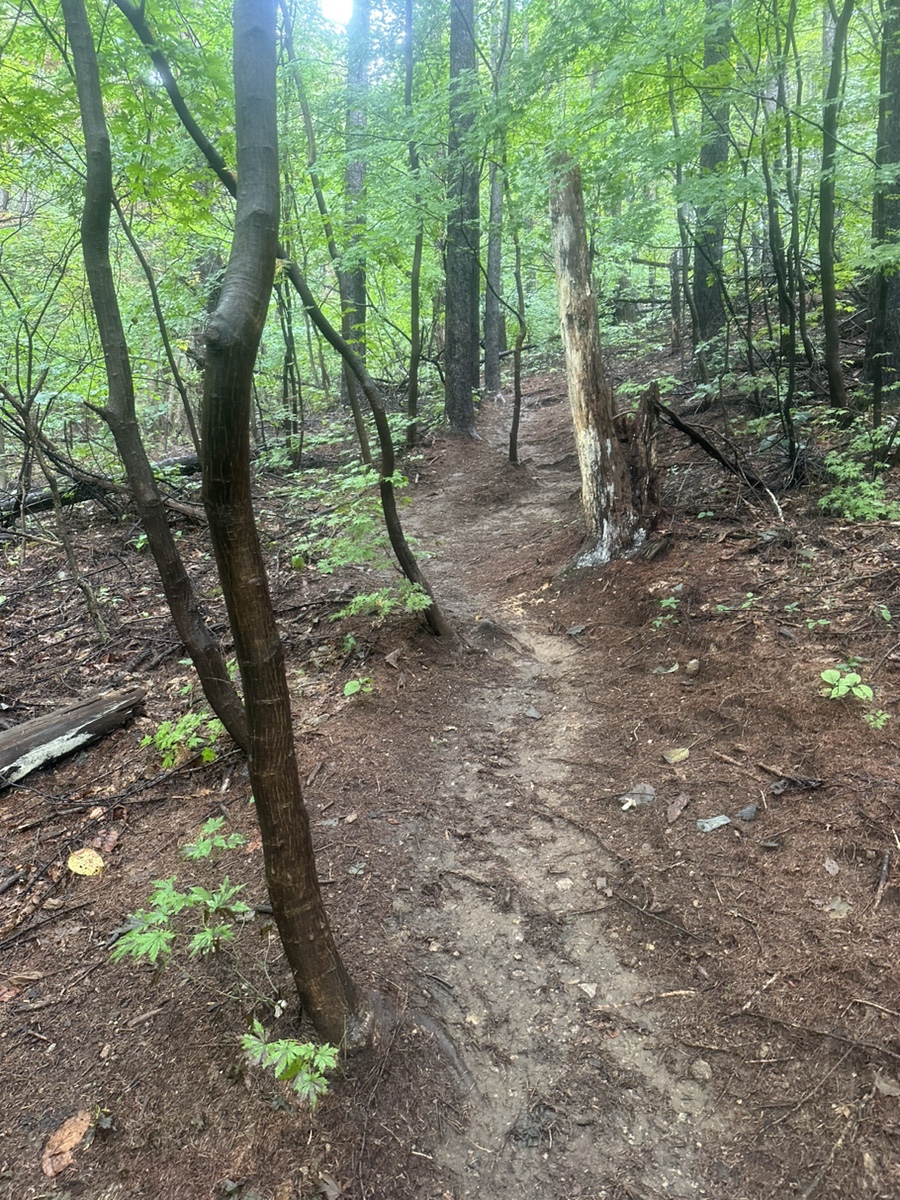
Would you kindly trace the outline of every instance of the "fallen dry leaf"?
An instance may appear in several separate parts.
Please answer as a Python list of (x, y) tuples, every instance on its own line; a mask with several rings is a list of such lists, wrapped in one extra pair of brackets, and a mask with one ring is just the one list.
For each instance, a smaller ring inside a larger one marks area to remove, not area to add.
[(74, 1162), (73, 1151), (83, 1140), (91, 1125), (91, 1116), (87, 1110), (79, 1110), (52, 1133), (45, 1144), (41, 1159), (41, 1169), (46, 1176), (53, 1178)]

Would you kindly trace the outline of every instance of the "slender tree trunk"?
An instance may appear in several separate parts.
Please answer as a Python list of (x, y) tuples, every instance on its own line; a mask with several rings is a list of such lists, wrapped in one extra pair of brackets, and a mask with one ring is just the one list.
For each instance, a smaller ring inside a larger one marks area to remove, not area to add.
[(111, 156), (95, 49), (83, 0), (65, 0), (62, 6), (74, 65), (86, 152), (87, 178), (81, 227), (83, 252), (91, 296), (105, 358), (109, 397), (102, 414), (113, 433), (177, 631), (194, 663), (207, 699), (231, 736), (244, 749), (248, 738), (244, 708), (230, 680), (222, 650), (203, 619), (193, 588), (169, 528), (166, 510), (143, 444), (137, 419), (131, 364), (115, 288), (109, 252), (109, 228), (113, 194)]
[[(703, 142), (700, 153), (699, 172), (701, 180), (713, 178), (721, 172), (728, 160), (729, 105), (721, 65), (727, 63), (731, 39), (730, 15), (730, 0), (706, 0), (706, 29), (704, 45), (704, 72), (713, 79), (700, 95), (703, 108), (701, 124)], [(705, 341), (725, 325), (725, 310), (722, 286), (725, 216), (724, 201), (711, 204), (703, 203), (697, 206), (694, 245), (693, 298), (698, 320), (700, 338)]]
[(500, 363), (501, 341), (500, 314), (503, 187), (500, 162), (492, 161), (489, 168), (490, 211), (489, 220), (484, 311), (484, 388), (486, 398), (496, 398), (501, 389)]
[(470, 143), (475, 121), (474, 104), (476, 59), (474, 29), (475, 17), (474, 0), (450, 0), (450, 121), (448, 146), (449, 206), (446, 241), (446, 280), (445, 409), (450, 431), (476, 438), (473, 393), (479, 384), (479, 188), (478, 171)]
[(849, 23), (855, 0), (845, 0), (835, 23), (829, 73), (824, 98), (822, 120), (822, 167), (819, 190), (819, 251), (821, 278), (824, 342), (823, 361), (828, 381), (830, 405), (842, 410), (847, 407), (847, 395), (840, 355), (840, 336), (835, 275), (835, 183), (845, 47)]
[(275, 918), (304, 1010), (323, 1038), (354, 1045), (368, 1037), (371, 1018), (337, 951), (322, 900), (295, 755), (290, 700), (281, 641), (277, 630), (253, 512), (250, 479), (250, 425), (253, 370), (270, 299), (278, 241), (279, 188), (275, 72), (275, 0), (236, 0), (234, 11), (234, 65), (238, 182), (233, 246), (218, 305), (209, 320), (202, 426), (206, 465), (202, 490), (243, 681), (248, 715), (250, 777), (262, 836), (267, 882)]
[(629, 469), (629, 454), (619, 440), (611, 388), (606, 379), (601, 356), (597, 304), (593, 286), (579, 169), (563, 156), (557, 162), (557, 180), (552, 187), (550, 209), (554, 259), (568, 389), (582, 480), (582, 499), (587, 529), (586, 547), (578, 561), (581, 566), (600, 565), (641, 545), (653, 515), (635, 501), (637, 495), (655, 492), (640, 476), (653, 476), (652, 437), (645, 443), (644, 469), (635, 473)]
[(417, 140), (413, 132), (414, 36), (414, 21), (413, 0), (405, 0), (405, 65), (404, 102), (406, 118), (410, 125), (410, 135), (408, 145), (408, 159), (411, 178), (415, 184), (416, 229), (410, 277), (410, 344), (409, 377), (407, 396), (407, 426), (406, 443), (408, 448), (414, 448), (418, 439), (419, 372), (421, 360), (421, 340), (422, 336), (420, 287), (424, 240), (424, 225), (421, 210), (421, 195), (419, 191), (420, 159)]
[[(876, 158), (878, 173), (873, 204), (873, 241), (876, 246), (898, 247), (894, 252), (900, 254), (900, 197), (896, 180), (900, 164), (900, 0), (885, 0), (883, 13), (880, 78), (880, 96)], [(867, 370), (873, 384), (873, 422), (881, 423), (885, 393), (895, 393), (900, 383), (900, 272), (895, 264), (892, 269), (885, 267), (873, 273), (870, 297), (870, 316), (866, 349)]]
[(349, 342), (363, 363), (366, 359), (366, 316), (367, 310), (365, 245), (366, 211), (366, 136), (367, 132), (370, 46), (370, 0), (353, 0), (352, 15), (347, 27), (348, 45), (348, 101), (345, 136), (347, 156), (347, 166), (345, 174), (345, 195), (349, 235), (345, 252), (351, 263), (345, 272), (347, 291), (346, 301), (349, 312)]

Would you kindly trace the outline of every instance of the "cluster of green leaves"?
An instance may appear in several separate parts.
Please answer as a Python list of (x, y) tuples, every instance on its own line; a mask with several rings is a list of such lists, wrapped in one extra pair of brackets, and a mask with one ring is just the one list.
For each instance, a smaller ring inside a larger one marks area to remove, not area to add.
[(143, 747), (152, 746), (160, 753), (163, 769), (170, 769), (199, 751), (203, 762), (212, 762), (215, 758), (215, 743), (224, 732), (224, 727), (218, 719), (210, 716), (208, 712), (189, 710), (177, 719), (162, 722), (153, 734), (146, 735), (139, 744)]
[(244, 1050), (251, 1062), (273, 1071), (277, 1079), (288, 1083), (300, 1098), (314, 1108), (328, 1087), (326, 1072), (334, 1069), (338, 1060), (338, 1048), (327, 1043), (317, 1045), (292, 1039), (283, 1039), (268, 1041), (266, 1032), (259, 1019), (254, 1019), (251, 1032), (244, 1034), (241, 1041)]
[[(162, 969), (180, 944), (187, 938), (187, 953), (192, 957), (209, 955), (234, 939), (236, 925), (252, 915), (253, 909), (238, 898), (244, 885), (232, 883), (226, 875), (217, 887), (212, 889), (197, 885), (180, 892), (176, 887), (176, 876), (154, 882), (147, 907), (132, 914), (128, 920), (128, 929), (117, 942), (110, 957), (117, 962), (127, 958), (148, 962)], [(221, 851), (235, 849), (244, 843), (244, 837), (236, 832), (226, 836), (221, 831), (225, 819), (217, 816), (204, 823), (196, 840), (182, 847), (182, 856), (189, 861), (207, 859)]]

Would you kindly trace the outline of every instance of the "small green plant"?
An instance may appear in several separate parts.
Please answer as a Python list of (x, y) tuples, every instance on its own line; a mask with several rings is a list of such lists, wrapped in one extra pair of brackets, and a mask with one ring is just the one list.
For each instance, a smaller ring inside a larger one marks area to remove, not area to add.
[(893, 615), (890, 609), (884, 604), (880, 604), (877, 608), (878, 615), (887, 623), (892, 623)]
[(173, 925), (173, 919), (184, 912), (192, 917), (194, 928), (188, 943), (188, 952), (191, 957), (206, 956), (233, 940), (235, 923), (252, 915), (253, 910), (237, 897), (244, 885), (231, 883), (226, 875), (215, 891), (195, 885), (183, 893), (175, 888), (176, 876), (154, 882), (149, 901), (149, 907), (132, 914), (129, 920), (130, 928), (117, 942), (110, 956), (115, 963), (127, 957), (137, 960), (146, 960), (160, 968), (166, 965), (174, 950), (178, 940), (186, 931)]
[(673, 589), (673, 594), (659, 599), (660, 613), (652, 620), (651, 627), (657, 631), (672, 623), (677, 621), (677, 610), (680, 603), (680, 597), (674, 594), (682, 589), (680, 584)]
[(879, 709), (866, 712), (862, 717), (871, 730), (876, 731), (882, 730), (891, 718), (891, 714)]
[(821, 690), (821, 694), (831, 699), (843, 699), (851, 696), (857, 699), (871, 701), (874, 695), (872, 688), (868, 685), (863, 683), (859, 674), (854, 671), (846, 671), (839, 669), (829, 669), (821, 672), (820, 677), (827, 686)]
[(252, 1063), (274, 1071), (276, 1079), (289, 1083), (295, 1092), (314, 1109), (328, 1088), (326, 1072), (335, 1069), (338, 1057), (338, 1048), (328, 1043), (317, 1046), (312, 1043), (302, 1043), (293, 1039), (282, 1039), (270, 1042), (266, 1039), (266, 1031), (259, 1020), (254, 1019), (252, 1030), (241, 1038), (242, 1047)]
[(819, 619), (807, 618), (805, 623), (808, 630), (810, 631), (821, 628), (823, 629), (829, 627), (831, 623), (830, 619), (821, 618)]
[(202, 826), (196, 841), (182, 846), (180, 855), (187, 860), (194, 861), (209, 858), (216, 852), (237, 848), (245, 844), (246, 838), (238, 832), (226, 835), (219, 832), (225, 822), (225, 818), (221, 816), (211, 818)]
[(374, 683), (372, 678), (368, 676), (363, 676), (346, 681), (344, 685), (343, 690), (343, 696), (350, 697), (360, 694), (368, 694), (372, 692), (374, 687)]
[(203, 762), (212, 762), (215, 758), (214, 743), (225, 730), (220, 721), (206, 713), (190, 710), (175, 721), (163, 721), (153, 734), (145, 736), (140, 743), (141, 747), (154, 746), (160, 755), (163, 768), (167, 770), (183, 762), (199, 750)]

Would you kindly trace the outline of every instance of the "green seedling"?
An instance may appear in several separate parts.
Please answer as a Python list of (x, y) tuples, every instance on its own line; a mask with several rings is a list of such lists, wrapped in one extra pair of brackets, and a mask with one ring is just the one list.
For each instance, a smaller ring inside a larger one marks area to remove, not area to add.
[(338, 1057), (338, 1048), (328, 1043), (318, 1046), (312, 1043), (302, 1043), (293, 1039), (284, 1039), (268, 1042), (266, 1036), (266, 1031), (259, 1020), (254, 1019), (252, 1030), (241, 1038), (241, 1044), (251, 1062), (273, 1071), (277, 1079), (289, 1083), (298, 1096), (315, 1108), (321, 1096), (327, 1092), (328, 1084), (325, 1073), (335, 1068)]
[(876, 731), (882, 730), (891, 718), (892, 715), (882, 710), (872, 710), (865, 713), (863, 717), (864, 720), (871, 730)]
[(363, 676), (355, 679), (348, 680), (343, 687), (343, 696), (350, 697), (360, 694), (370, 694), (373, 690), (374, 684), (372, 678), (367, 676)]
[(868, 685), (863, 683), (859, 674), (854, 671), (846, 671), (839, 669), (829, 669), (821, 672), (820, 676), (826, 685), (821, 691), (822, 695), (832, 699), (842, 699), (851, 697), (862, 700), (871, 701), (874, 695), (872, 688)]
[(663, 610), (651, 621), (651, 626), (654, 630), (658, 630), (671, 623), (677, 620), (676, 612), (681, 599), (678, 596), (670, 595), (659, 600), (660, 609)]

